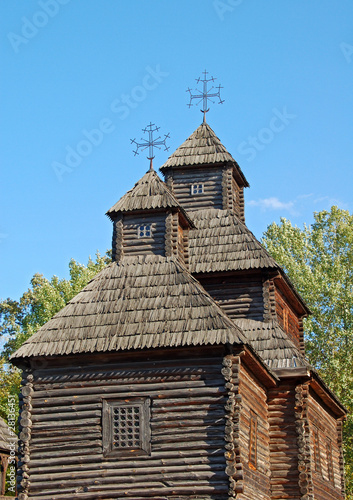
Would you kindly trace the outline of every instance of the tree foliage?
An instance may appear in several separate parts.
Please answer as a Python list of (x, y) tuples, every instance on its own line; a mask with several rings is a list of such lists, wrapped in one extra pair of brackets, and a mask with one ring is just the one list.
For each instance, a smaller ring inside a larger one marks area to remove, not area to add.
[(288, 220), (282, 219), (279, 225), (274, 223), (269, 226), (263, 237), (263, 243), (269, 252), (284, 269), (311, 310), (313, 314), (305, 320), (304, 330), (306, 343), (306, 355), (328, 385), (337, 395), (350, 412), (345, 426), (344, 435), (347, 487), (349, 494), (353, 496), (353, 325), (353, 215), (346, 211), (333, 206), (330, 211), (322, 211), (314, 214), (314, 223), (301, 229), (293, 226)]
[(21, 377), (19, 370), (15, 368), (8, 362), (11, 355), (26, 340), (32, 335), (56, 313), (68, 303), (92, 278), (110, 262), (110, 254), (100, 256), (98, 252), (95, 261), (90, 258), (86, 266), (79, 263), (72, 259), (69, 264), (69, 279), (60, 279), (55, 275), (49, 280), (40, 274), (35, 274), (32, 279), (30, 288), (23, 294), (18, 302), (9, 298), (0, 302), (0, 331), (2, 350), (0, 357), (0, 416), (6, 419), (8, 394), (18, 394)]

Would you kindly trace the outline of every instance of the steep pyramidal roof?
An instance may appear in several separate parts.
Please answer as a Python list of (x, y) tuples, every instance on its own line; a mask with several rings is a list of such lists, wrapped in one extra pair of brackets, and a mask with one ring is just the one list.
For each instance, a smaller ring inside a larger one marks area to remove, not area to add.
[(115, 214), (121, 212), (138, 211), (165, 208), (177, 208), (184, 212), (184, 211), (177, 200), (165, 184), (154, 170), (149, 170), (135, 185), (132, 189), (127, 192), (115, 205), (108, 210), (107, 215), (110, 217)]
[(237, 163), (223, 145), (210, 126), (206, 123), (202, 123), (168, 159), (160, 169), (162, 171), (169, 167), (174, 167), (226, 163), (231, 162), (236, 166), (243, 179), (245, 186), (249, 186)]
[(77, 353), (108, 352), (147, 348), (232, 343), (246, 343), (246, 339), (240, 330), (226, 315), (206, 291), (176, 259), (151, 255), (136, 257), (126, 257), (119, 262), (112, 263), (103, 270), (60, 311), (21, 346), (12, 356), (12, 360), (36, 356), (60, 355)]

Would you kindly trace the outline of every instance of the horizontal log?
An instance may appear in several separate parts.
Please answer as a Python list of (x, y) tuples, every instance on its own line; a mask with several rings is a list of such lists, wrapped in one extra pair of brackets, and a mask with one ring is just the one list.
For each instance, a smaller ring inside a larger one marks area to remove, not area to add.
[[(208, 381), (207, 385), (203, 380), (198, 381), (186, 381), (180, 382), (152, 384), (142, 386), (140, 391), (137, 384), (121, 384), (118, 388), (116, 384), (111, 386), (107, 385), (101, 385), (98, 389), (96, 384), (91, 386), (70, 388), (65, 389), (65, 395), (61, 395), (60, 390), (55, 389), (41, 390), (36, 391), (32, 401), (38, 398), (56, 398), (73, 396), (78, 399), (82, 395), (97, 395), (99, 396), (115, 394), (115, 397), (124, 397), (128, 392), (131, 398), (133, 393), (137, 396), (139, 392), (148, 391), (151, 397), (159, 397), (166, 398), (175, 395), (181, 395), (185, 397), (186, 394), (191, 395), (198, 394), (202, 395), (213, 392), (217, 394), (220, 390), (221, 380)], [(117, 388), (119, 391), (117, 394)]]

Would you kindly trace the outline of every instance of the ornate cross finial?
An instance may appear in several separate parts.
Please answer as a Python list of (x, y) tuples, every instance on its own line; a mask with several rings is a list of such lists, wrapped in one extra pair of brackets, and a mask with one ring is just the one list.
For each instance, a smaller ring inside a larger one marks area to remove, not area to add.
[(152, 163), (154, 156), (153, 152), (153, 148), (160, 149), (160, 146), (164, 146), (166, 151), (170, 149), (166, 145), (166, 139), (170, 137), (169, 134), (165, 134), (164, 133), (165, 137), (162, 141), (160, 136), (153, 140), (153, 133), (158, 131), (161, 128), (156, 126), (150, 122), (145, 129), (142, 129), (144, 133), (148, 132), (148, 140), (141, 138), (142, 143), (138, 143), (135, 139), (131, 139), (131, 144), (134, 143), (137, 145), (135, 152), (134, 150), (134, 155), (138, 155), (138, 149), (142, 147), (142, 151), (149, 148), (149, 156), (146, 158), (150, 160), (150, 170), (154, 169), (153, 168), (153, 163)]
[[(197, 84), (203, 81), (203, 90), (201, 91), (197, 89), (195, 90), (199, 92), (199, 94), (192, 94), (192, 91), (189, 87), (186, 91), (190, 93), (190, 101), (188, 105), (190, 108), (192, 105), (192, 99), (196, 99), (200, 100), (195, 104), (198, 105), (203, 100), (203, 108), (201, 111), (204, 115), (204, 123), (206, 120), (206, 114), (209, 110), (208, 105), (208, 101), (215, 102), (210, 98), (217, 97), (219, 98), (219, 104), (221, 104), (225, 101), (221, 99), (220, 95), (221, 85), (217, 87), (212, 86), (208, 91), (207, 86), (208, 82), (214, 82), (216, 79), (212, 77), (211, 78), (207, 78), (208, 71), (207, 73), (206, 69), (203, 73), (205, 78), (201, 79), (201, 78), (196, 79)], [(218, 89), (218, 91), (211, 93), (212, 89)]]

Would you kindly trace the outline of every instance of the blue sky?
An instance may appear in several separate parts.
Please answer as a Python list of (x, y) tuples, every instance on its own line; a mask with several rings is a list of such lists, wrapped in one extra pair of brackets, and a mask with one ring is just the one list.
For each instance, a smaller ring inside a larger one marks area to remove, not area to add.
[(312, 212), (328, 209), (334, 204), (352, 212), (353, 144), (353, 2), (325, 0), (223, 0), (134, 1), (100, 0), (2, 0), (0, 7), (1, 54), (0, 106), (1, 208), (0, 229), (1, 272), (0, 298), (19, 298), (27, 288), (34, 273), (67, 277), (69, 260), (73, 258), (83, 263), (98, 250), (102, 253), (111, 245), (111, 224), (104, 213), (149, 169), (144, 153), (134, 157), (129, 139), (144, 137), (141, 130), (151, 121), (160, 126), (162, 134), (170, 133), (169, 152), (159, 151), (154, 162), (156, 168), (201, 124), (202, 115), (196, 106), (188, 108), (187, 87), (196, 88), (196, 80), (206, 68), (222, 87), (223, 105), (213, 104), (206, 120), (241, 167), (251, 185), (246, 194), (246, 223), (259, 239), (270, 223), (284, 217), (300, 226), (312, 223)]

